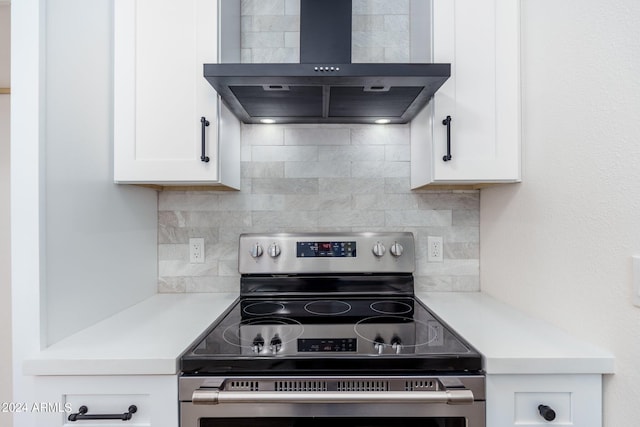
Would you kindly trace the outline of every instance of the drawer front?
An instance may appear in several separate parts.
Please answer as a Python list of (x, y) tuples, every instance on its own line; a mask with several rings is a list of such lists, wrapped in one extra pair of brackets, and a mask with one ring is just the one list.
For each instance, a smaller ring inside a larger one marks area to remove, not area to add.
[[(35, 376), (36, 401), (42, 403), (43, 410), (26, 414), (34, 419), (34, 425), (53, 427), (177, 427), (178, 420), (177, 375), (151, 375), (147, 376)], [(79, 419), (75, 421), (69, 421), (69, 415), (78, 413), (82, 405), (87, 407), (86, 415), (98, 415), (123, 414), (129, 411), (130, 405), (136, 405), (136, 410), (129, 420), (116, 419), (104, 420)]]
[[(557, 425), (583, 427), (602, 427), (602, 390), (601, 375), (587, 375), (488, 375), (486, 383), (487, 387), (487, 426), (498, 427), (532, 427)], [(548, 419), (542, 416), (546, 414)]]

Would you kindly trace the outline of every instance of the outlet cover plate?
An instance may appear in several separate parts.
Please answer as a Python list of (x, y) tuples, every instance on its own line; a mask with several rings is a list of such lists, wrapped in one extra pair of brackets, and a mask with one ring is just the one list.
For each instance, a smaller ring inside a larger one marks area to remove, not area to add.
[(427, 262), (443, 262), (443, 240), (442, 236), (427, 236)]

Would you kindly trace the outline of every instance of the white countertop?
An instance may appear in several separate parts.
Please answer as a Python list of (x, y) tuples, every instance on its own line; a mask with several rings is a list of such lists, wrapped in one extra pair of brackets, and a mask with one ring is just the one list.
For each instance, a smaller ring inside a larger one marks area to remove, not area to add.
[(422, 293), (417, 296), (454, 330), (463, 337), (483, 355), (483, 366), (486, 374), (557, 374), (614, 373), (614, 359), (613, 355), (597, 347), (576, 338), (548, 323), (531, 317), (481, 292), (465, 293), (437, 292), (439, 293)]
[[(28, 375), (173, 375), (178, 372), (179, 357), (188, 347), (238, 296), (234, 293), (207, 293), (203, 294), (158, 294), (111, 317), (52, 345), (24, 363), (24, 372)], [(614, 358), (611, 354), (578, 340), (546, 323), (529, 317), (482, 293), (442, 293), (419, 293), (420, 299), (483, 355), (484, 370), (489, 374), (538, 374), (613, 373)]]
[(179, 355), (239, 296), (234, 293), (195, 293), (190, 294), (157, 294), (92, 326), (66, 338), (52, 345), (24, 363), (23, 367), (25, 375), (94, 375), (177, 374), (179, 367)]

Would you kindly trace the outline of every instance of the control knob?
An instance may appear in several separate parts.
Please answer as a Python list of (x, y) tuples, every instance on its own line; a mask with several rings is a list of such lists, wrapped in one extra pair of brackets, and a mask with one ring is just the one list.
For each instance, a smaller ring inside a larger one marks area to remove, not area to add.
[(263, 249), (262, 247), (259, 243), (255, 243), (251, 248), (250, 253), (253, 258), (257, 258), (263, 255)]
[(381, 257), (385, 254), (386, 250), (385, 246), (380, 242), (378, 242), (373, 246), (372, 250), (373, 254), (377, 257)]
[(273, 243), (269, 246), (268, 251), (268, 253), (270, 257), (275, 258), (279, 256), (281, 252), (279, 245), (277, 243)]
[(401, 344), (401, 340), (398, 336), (394, 335), (391, 340), (391, 345), (394, 350), (395, 350), (396, 354), (400, 354), (402, 348)]
[(385, 346), (384, 341), (382, 337), (378, 335), (374, 340), (373, 347), (374, 345), (374, 349), (379, 353), (377, 354), (382, 354)]
[(269, 348), (274, 354), (281, 350), (282, 345), (282, 341), (278, 334), (277, 334), (271, 339)]
[(391, 254), (396, 257), (400, 257), (402, 255), (404, 247), (400, 244), (401, 243), (395, 242), (391, 245), (390, 250)]
[(265, 341), (261, 334), (257, 334), (252, 343), (252, 344), (251, 348), (253, 352), (257, 354), (261, 352), (264, 346)]

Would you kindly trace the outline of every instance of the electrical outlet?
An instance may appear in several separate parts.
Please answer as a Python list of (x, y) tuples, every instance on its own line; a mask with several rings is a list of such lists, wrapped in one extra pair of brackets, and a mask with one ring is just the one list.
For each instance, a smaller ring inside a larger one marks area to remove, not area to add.
[(443, 238), (440, 236), (427, 236), (427, 245), (428, 249), (427, 260), (429, 262), (443, 262)]
[(205, 263), (205, 255), (204, 238), (189, 238), (189, 253), (190, 263)]

